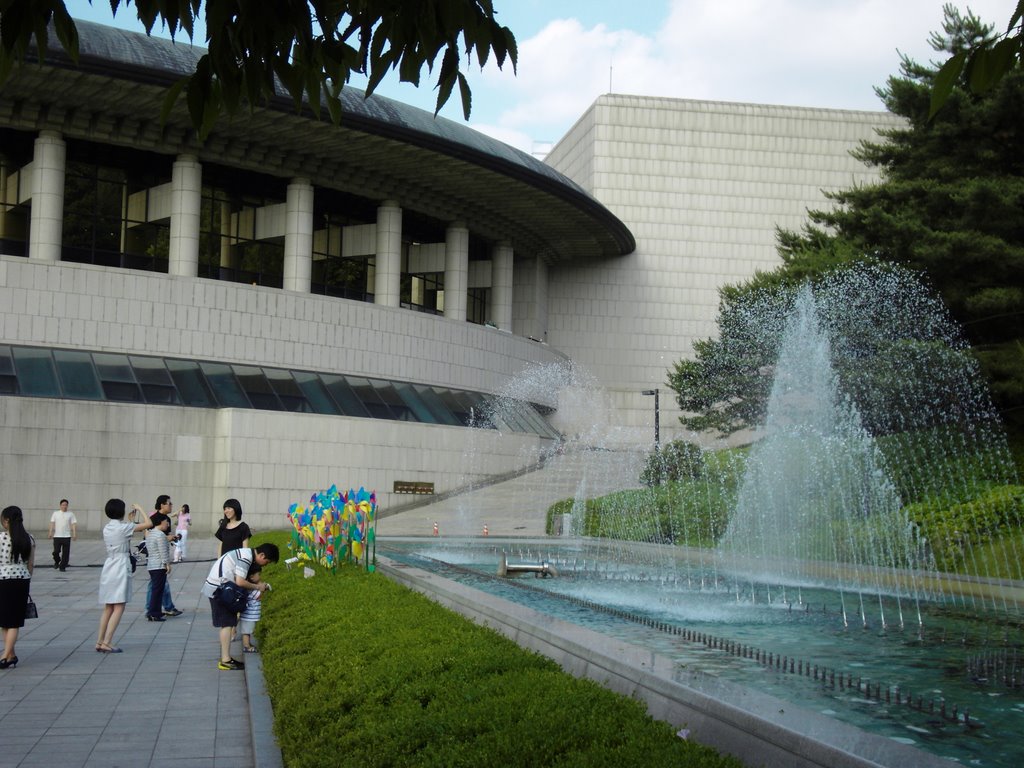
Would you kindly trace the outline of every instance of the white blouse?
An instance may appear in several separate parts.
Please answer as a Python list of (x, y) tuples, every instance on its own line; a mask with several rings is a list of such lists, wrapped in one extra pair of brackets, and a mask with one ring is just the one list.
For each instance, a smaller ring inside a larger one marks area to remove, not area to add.
[[(28, 569), (27, 563), (23, 560), (16, 563), (12, 562), (12, 541), (10, 535), (6, 530), (0, 533), (0, 579), (29, 579), (31, 575)], [(34, 538), (32, 542), (34, 547)]]

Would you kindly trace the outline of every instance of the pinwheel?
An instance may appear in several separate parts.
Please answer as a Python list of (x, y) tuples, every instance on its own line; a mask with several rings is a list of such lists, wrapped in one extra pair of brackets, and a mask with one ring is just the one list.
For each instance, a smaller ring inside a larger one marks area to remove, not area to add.
[(307, 506), (292, 504), (286, 514), (294, 529), (289, 547), (300, 560), (317, 563), (334, 573), (345, 558), (359, 564), (361, 559), (369, 572), (375, 571), (375, 540), (376, 494), (361, 487), (358, 492), (351, 488), (347, 494), (341, 494), (334, 484), (328, 490), (313, 493)]

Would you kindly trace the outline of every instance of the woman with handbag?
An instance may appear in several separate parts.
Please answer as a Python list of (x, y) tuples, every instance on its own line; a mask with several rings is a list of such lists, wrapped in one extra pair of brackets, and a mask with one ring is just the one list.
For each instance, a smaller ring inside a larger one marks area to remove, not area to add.
[(129, 520), (125, 520), (125, 502), (120, 499), (111, 499), (106, 503), (104, 512), (109, 521), (103, 530), (106, 557), (101, 574), (99, 586), (99, 603), (104, 607), (100, 618), (95, 651), (103, 653), (120, 653), (121, 649), (112, 645), (114, 635), (132, 591), (131, 580), (132, 569), (130, 551), (131, 538), (134, 533), (152, 528), (153, 522), (142, 513), (142, 508), (137, 504), (133, 504)]
[(254, 549), (246, 547), (229, 551), (219, 557), (212, 566), (201, 591), (210, 601), (213, 626), (218, 629), (221, 653), (218, 665), (219, 670), (244, 670), (244, 664), (230, 656), (231, 631), (237, 626), (239, 613), (244, 610), (247, 598), (247, 590), (257, 590), (261, 593), (271, 588), (267, 582), (252, 583), (247, 578), (254, 563), (262, 567), (279, 560), (279, 548), (271, 543), (263, 543)]
[(24, 527), (22, 510), (16, 506), (8, 506), (0, 512), (0, 587), (0, 627), (3, 633), (4, 654), (0, 660), (0, 669), (15, 668), (18, 662), (15, 647), (20, 628), (24, 626), (29, 595), (30, 582), (34, 564), (35, 541)]

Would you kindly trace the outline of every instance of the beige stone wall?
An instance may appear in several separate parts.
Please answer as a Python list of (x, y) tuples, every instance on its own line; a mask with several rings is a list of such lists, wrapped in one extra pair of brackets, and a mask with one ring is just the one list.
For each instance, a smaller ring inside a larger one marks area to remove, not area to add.
[[(104, 501), (113, 496), (151, 508), (157, 494), (170, 493), (176, 504), (189, 503), (200, 531), (212, 530), (225, 498), (238, 497), (253, 528), (282, 528), (288, 505), (334, 483), (377, 490), (382, 510), (411, 501), (409, 496), (391, 494), (394, 480), (434, 482), (438, 494), (533, 462), (543, 441), (537, 436), (418, 423), (237, 409), (209, 409), (24, 397), (0, 397), (0, 475), (3, 479), (3, 504), (17, 504), (26, 511), (30, 530), (43, 532), (59, 498), (69, 498), (85, 532), (99, 532)], [(85, 265), (0, 256), (0, 337), (5, 343), (143, 354), (353, 374), (495, 393), (526, 366), (562, 361), (564, 357), (543, 345), (498, 330), (392, 308), (252, 286)]]
[[(592, 263), (554, 266), (549, 273), (549, 343), (592, 372), (610, 391), (618, 422), (649, 438), (653, 430), (653, 401), (638, 394), (642, 389), (665, 386), (666, 373), (675, 361), (692, 355), (694, 340), (714, 336), (719, 287), (749, 279), (758, 270), (769, 270), (780, 264), (775, 248), (775, 227), (800, 229), (809, 209), (828, 205), (823, 192), (873, 182), (877, 174), (848, 155), (862, 140), (876, 139), (876, 129), (896, 127), (901, 121), (888, 113), (833, 110), (612, 95), (601, 96), (551, 152), (546, 161), (584, 187), (628, 226), (637, 240), (637, 250), (629, 256)], [(670, 392), (661, 392), (663, 440), (678, 428), (678, 412)]]

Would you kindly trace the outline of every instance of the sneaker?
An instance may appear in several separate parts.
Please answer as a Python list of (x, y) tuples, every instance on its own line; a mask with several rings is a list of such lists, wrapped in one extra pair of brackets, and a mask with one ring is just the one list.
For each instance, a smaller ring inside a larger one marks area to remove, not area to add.
[(222, 661), (218, 661), (218, 670), (241, 670), (245, 667), (244, 663), (238, 661), (232, 658), (226, 662)]
[(184, 612), (179, 609), (175, 608), (168, 610), (163, 610), (163, 615), (169, 617), (175, 617), (180, 615)]

